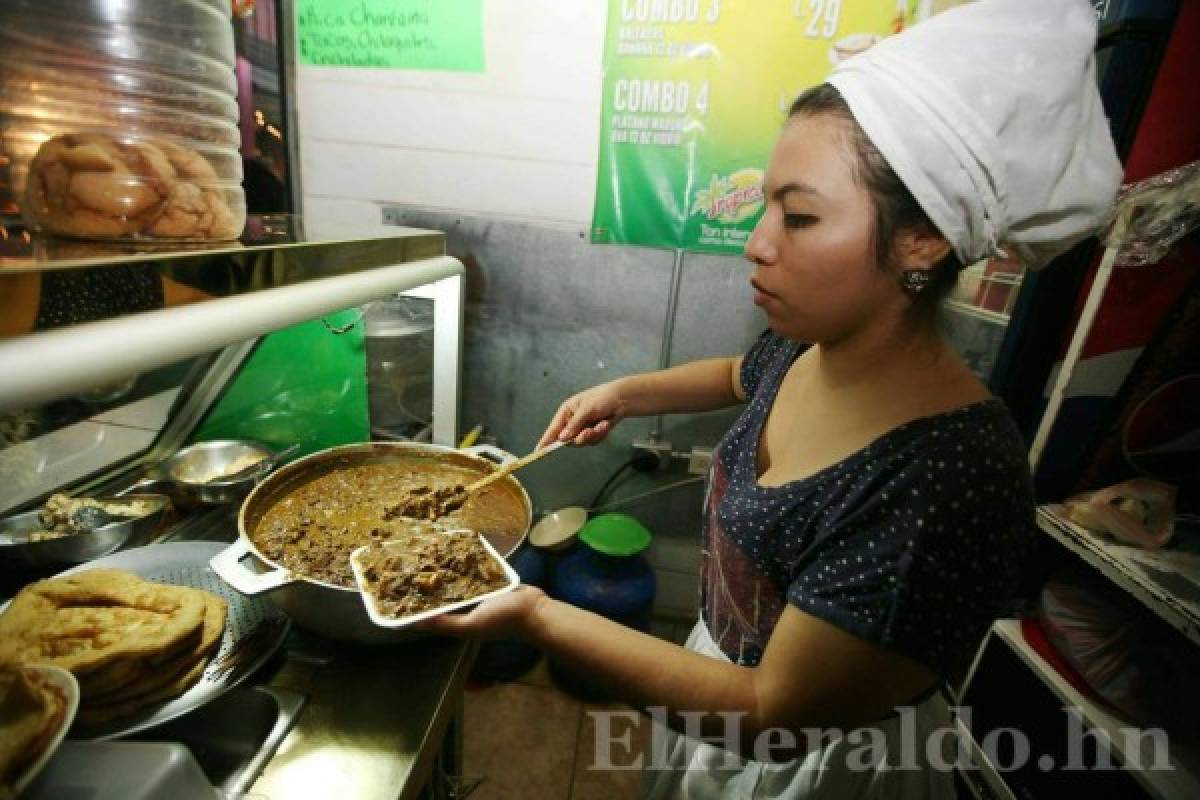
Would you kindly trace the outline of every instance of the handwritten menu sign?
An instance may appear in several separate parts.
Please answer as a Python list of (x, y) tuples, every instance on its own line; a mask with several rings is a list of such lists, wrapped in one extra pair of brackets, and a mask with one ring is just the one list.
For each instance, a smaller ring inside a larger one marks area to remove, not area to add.
[(308, 65), (392, 69), (409, 69), (484, 72), (481, 0), (296, 0), (297, 43), (301, 62)]

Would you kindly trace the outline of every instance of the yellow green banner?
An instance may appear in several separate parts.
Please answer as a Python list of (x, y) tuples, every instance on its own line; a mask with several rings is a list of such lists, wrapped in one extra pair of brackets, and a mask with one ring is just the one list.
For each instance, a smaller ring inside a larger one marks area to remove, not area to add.
[(307, 65), (484, 72), (481, 0), (296, 0), (297, 49), (300, 61)]
[(915, 22), (918, 0), (610, 0), (605, 47), (601, 136), (598, 178), (591, 237), (597, 243), (624, 243), (714, 253), (740, 253), (763, 208), (762, 179), (770, 151), (791, 102), (799, 92), (822, 81), (834, 64)]

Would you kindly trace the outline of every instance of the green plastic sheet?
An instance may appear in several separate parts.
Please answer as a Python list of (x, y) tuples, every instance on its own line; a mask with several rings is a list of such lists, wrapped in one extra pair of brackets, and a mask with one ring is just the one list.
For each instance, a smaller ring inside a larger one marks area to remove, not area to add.
[(295, 457), (337, 445), (370, 440), (363, 324), (358, 309), (351, 309), (265, 336), (220, 399), (198, 426), (193, 441), (224, 439), (251, 439), (279, 448), (298, 442), (301, 446)]

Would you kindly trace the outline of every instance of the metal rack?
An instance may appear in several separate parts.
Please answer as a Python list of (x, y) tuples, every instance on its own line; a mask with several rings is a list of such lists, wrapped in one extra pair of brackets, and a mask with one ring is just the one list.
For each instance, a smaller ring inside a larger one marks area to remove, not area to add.
[(1169, 764), (1162, 768), (1155, 764), (1152, 740), (1141, 730), (1088, 699), (1067, 681), (1026, 642), (1021, 632), (1019, 621), (1010, 619), (997, 622), (993, 630), (1061, 701), (1066, 708), (1078, 709), (1083, 724), (1108, 741), (1111, 749), (1123, 763), (1141, 765), (1129, 772), (1148, 793), (1163, 800), (1200, 796), (1200, 765), (1176, 749), (1168, 752)]
[[(1087, 530), (1067, 519), (1059, 505), (1047, 505), (1037, 508), (1036, 521), (1038, 529), (1083, 560), (1196, 645), (1200, 643), (1200, 549), (1184, 545), (1157, 551), (1128, 546)], [(1082, 725), (1107, 742), (1135, 780), (1151, 796), (1168, 800), (1181, 797), (1200, 797), (1200, 755), (1179, 746), (1167, 747), (1168, 764), (1164, 769), (1153, 763), (1152, 739), (1137, 724), (1127, 722), (1082, 694), (1025, 640), (1019, 620), (1007, 619), (995, 622), (987, 640), (1002, 642), (1063, 705), (1079, 714)], [(1191, 221), (1200, 193), (1200, 175), (1190, 166), (1183, 176), (1161, 187), (1152, 181), (1135, 187), (1119, 201), (1103, 255), (1029, 453), (1030, 470), (1035, 473), (1063, 402), (1064, 394), (1095, 318), (1114, 266), (1129, 255), (1123, 251), (1138, 237), (1162, 237), (1161, 231), (1148, 223), (1176, 214)], [(963, 685), (963, 695), (978, 672), (987, 641)], [(978, 751), (972, 732), (961, 729), (968, 744)], [(1001, 792), (989, 781), (990, 794), (1011, 795), (1006, 785)], [(990, 777), (1000, 779), (994, 769)]]
[(0, 292), (6, 290), (4, 281), (32, 272), (99, 269), (132, 263), (170, 278), (186, 272), (220, 271), (223, 280), (210, 299), (174, 307), (127, 314), (113, 314), (110, 318), (0, 340), (0, 373), (6, 376), (0, 391), (0, 410), (28, 407), (136, 373), (209, 352), (295, 324), (406, 290), (434, 300), (434, 442), (454, 444), (457, 422), (465, 267), (457, 259), (444, 255), (444, 236), (441, 232), (390, 227), (326, 237), (298, 235), (299, 225), (283, 224), (276, 235), (202, 248), (194, 246), (156, 247), (97, 243), (68, 258), (47, 257), (27, 235), (30, 250), (24, 255), (0, 257)]
[(378, 226), (357, 231), (306, 232), (299, 219), (284, 214), (252, 218), (243, 241), (212, 245), (46, 240), (0, 223), (0, 289), (0, 298), (21, 296), (12, 289), (30, 281), (43, 286), (62, 286), (64, 281), (114, 280), (101, 273), (112, 270), (146, 280), (196, 288), (199, 300), (142, 311), (119, 295), (100, 319), (0, 338), (0, 411), (20, 412), (101, 385), (195, 358), (185, 391), (178, 385), (129, 406), (78, 420), (3, 449), (0, 471), (13, 478), (0, 487), (0, 507), (14, 509), (35, 501), (50, 487), (71, 485), (85, 489), (103, 480), (113, 465), (137, 466), (152, 463), (180, 446), (251, 353), (260, 335), (401, 292), (433, 300), (432, 442), (452, 446), (457, 440), (461, 372), (465, 269), (458, 260), (445, 255), (445, 237), (442, 231)]
[[(1177, 550), (1149, 551), (1101, 538), (1063, 517), (1056, 506), (1042, 506), (1037, 511), (1038, 528), (1084, 560), (1193, 642), (1200, 645), (1200, 554)], [(1196, 575), (1194, 579), (1187, 577), (1189, 573)]]

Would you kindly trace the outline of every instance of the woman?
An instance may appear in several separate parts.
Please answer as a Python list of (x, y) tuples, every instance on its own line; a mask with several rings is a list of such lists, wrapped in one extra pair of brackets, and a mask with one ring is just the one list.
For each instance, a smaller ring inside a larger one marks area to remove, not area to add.
[[(749, 405), (715, 450), (706, 507), (700, 620), (684, 649), (620, 626), (526, 588), (431, 626), (447, 634), (523, 636), (637, 707), (654, 709), (671, 728), (705, 738), (657, 737), (644, 788), (652, 797), (953, 797), (953, 754), (946, 752), (952, 723), (940, 687), (962, 677), (991, 621), (1003, 611), (1031, 548), (1032, 508), (1023, 445), (1006, 412), (939, 337), (934, 315), (961, 266), (995, 252), (1000, 240), (1034, 266), (1093, 230), (1111, 202), (1121, 175), (1090, 78), (1095, 22), (1084, 0), (983, 0), (935, 18), (845, 63), (822, 85), (797, 98), (770, 160), (765, 179), (766, 209), (746, 247), (756, 302), (770, 327), (746, 355), (701, 361), (599, 385), (563, 402), (541, 441), (599, 442), (622, 417)], [(1001, 73), (974, 40), (985, 37), (1011, 62)]]

